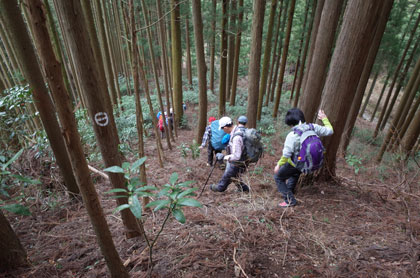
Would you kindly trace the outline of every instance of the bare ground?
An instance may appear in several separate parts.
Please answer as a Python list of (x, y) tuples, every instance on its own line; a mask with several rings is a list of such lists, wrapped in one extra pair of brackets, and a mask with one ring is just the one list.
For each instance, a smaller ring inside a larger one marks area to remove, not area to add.
[[(169, 221), (154, 250), (153, 277), (419, 277), (420, 228), (418, 171), (408, 174), (402, 165), (397, 165), (384, 173), (374, 164), (363, 165), (364, 171), (356, 175), (353, 169), (346, 164), (343, 158), (338, 159), (337, 181), (329, 183), (317, 183), (300, 189), (297, 195), (299, 206), (286, 209), (278, 207), (281, 198), (275, 187), (272, 170), (281, 153), (282, 142), (274, 136), (271, 144), (275, 157), (268, 150), (258, 165), (252, 167), (244, 177), (251, 188), (251, 194), (237, 193), (234, 186), (230, 186), (226, 192), (216, 194), (206, 189), (199, 200), (203, 204), (203, 208), (186, 209), (187, 224), (180, 224), (174, 220)], [(37, 190), (32, 190), (35, 199), (27, 202), (31, 205), (32, 217), (20, 217), (7, 215), (27, 252), (31, 266), (0, 275), (2, 277), (110, 277), (107, 268), (99, 249), (88, 217), (82, 203), (74, 201), (70, 202), (63, 193), (57, 193), (56, 199), (51, 199), (51, 195), (43, 195)], [(116, 204), (105, 192), (110, 189), (109, 182), (92, 173), (119, 254), (132, 277), (145, 277), (147, 272), (147, 256), (142, 238), (126, 239), (119, 214), (113, 214)], [(159, 186), (166, 183), (173, 172), (178, 172), (181, 180), (196, 180), (196, 187), (202, 187), (210, 171), (205, 165), (205, 149), (198, 160), (183, 159), (178, 148), (165, 152), (166, 162), (163, 170), (159, 167), (155, 157), (156, 150), (153, 140), (148, 140), (147, 153), (147, 171), (149, 183)], [(35, 160), (22, 166), (42, 177), (44, 187), (50, 187), (53, 193), (60, 187), (60, 182), (54, 179), (57, 175), (56, 169), (50, 169)], [(149, 234), (155, 233), (163, 219), (163, 212), (146, 215), (146, 229)], [(191, 141), (194, 130), (181, 130), (175, 146)], [(216, 168), (208, 184), (216, 182), (222, 176), (222, 170)], [(370, 124), (362, 120), (359, 124), (366, 125)]]

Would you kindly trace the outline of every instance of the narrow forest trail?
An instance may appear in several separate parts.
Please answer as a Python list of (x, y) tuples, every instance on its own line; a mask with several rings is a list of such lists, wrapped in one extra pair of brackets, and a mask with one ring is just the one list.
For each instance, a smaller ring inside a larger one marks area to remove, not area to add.
[[(364, 171), (357, 176), (342, 158), (338, 159), (338, 185), (334, 183), (317, 183), (312, 186), (302, 188), (297, 195), (299, 206), (286, 209), (279, 208), (280, 196), (275, 187), (272, 171), (281, 151), (282, 143), (275, 134), (270, 142), (273, 153), (268, 149), (260, 162), (244, 175), (244, 179), (251, 187), (250, 194), (238, 193), (232, 184), (225, 193), (213, 193), (207, 187), (199, 200), (204, 208), (189, 208), (185, 210), (186, 224), (180, 224), (174, 220), (170, 221), (158, 241), (154, 251), (154, 277), (245, 277), (244, 273), (250, 277), (406, 277), (419, 271), (417, 238), (420, 232), (420, 218), (417, 212), (419, 200), (396, 194), (393, 183), (405, 178), (411, 185), (416, 183), (415, 177), (403, 176), (397, 168), (394, 173), (385, 173), (383, 177), (378, 177), (378, 168), (364, 164)], [(56, 203), (54, 208), (33, 207), (33, 217), (19, 218), (14, 219), (15, 229), (32, 263), (30, 268), (20, 270), (4, 277), (107, 277), (108, 271), (99, 249), (88, 217), (82, 204), (77, 202)], [(195, 129), (190, 128), (180, 130), (172, 151), (165, 150), (166, 163), (163, 169), (159, 167), (153, 138), (148, 138), (146, 147), (148, 183), (158, 186), (167, 183), (171, 174), (177, 171), (181, 181), (192, 180), (198, 182), (194, 185), (201, 189), (211, 169), (206, 166), (206, 149), (201, 150), (201, 157), (196, 160), (181, 157), (181, 143), (189, 144), (194, 136)], [(93, 173), (100, 198), (120, 256), (133, 277), (145, 277), (148, 257), (143, 251), (146, 244), (140, 239), (125, 239), (121, 220), (118, 214), (113, 214), (116, 204), (105, 192), (111, 189), (107, 181)], [(146, 228), (148, 233), (156, 233), (163, 218), (163, 212), (146, 215)], [(223, 172), (216, 168), (208, 184), (217, 182)], [(194, 122), (195, 108), (191, 107), (186, 112), (190, 123)]]

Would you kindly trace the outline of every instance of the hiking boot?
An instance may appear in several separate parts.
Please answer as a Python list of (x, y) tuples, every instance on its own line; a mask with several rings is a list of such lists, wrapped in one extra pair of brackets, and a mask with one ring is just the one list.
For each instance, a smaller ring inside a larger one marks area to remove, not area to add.
[(219, 192), (219, 191), (216, 184), (211, 184), (210, 186), (210, 190), (215, 192)]
[(243, 186), (237, 185), (237, 189), (236, 191), (238, 192), (249, 193), (249, 187), (246, 185), (241, 185)]

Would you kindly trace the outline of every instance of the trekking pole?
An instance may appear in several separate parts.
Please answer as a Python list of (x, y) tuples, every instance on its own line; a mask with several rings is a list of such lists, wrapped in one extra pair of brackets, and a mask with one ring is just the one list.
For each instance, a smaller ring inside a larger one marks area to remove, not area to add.
[(208, 182), (211, 175), (212, 175), (213, 171), (214, 170), (217, 163), (218, 162), (216, 158), (216, 161), (214, 163), (209, 175), (206, 180), (205, 184), (204, 184), (200, 193), (198, 197), (197, 198), (197, 199), (200, 198)]

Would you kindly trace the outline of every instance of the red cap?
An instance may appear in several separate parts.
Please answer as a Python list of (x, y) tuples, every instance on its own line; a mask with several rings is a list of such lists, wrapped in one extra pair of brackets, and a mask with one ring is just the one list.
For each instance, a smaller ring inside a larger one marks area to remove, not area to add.
[(210, 123), (216, 120), (216, 118), (214, 117), (209, 117), (208, 122)]

